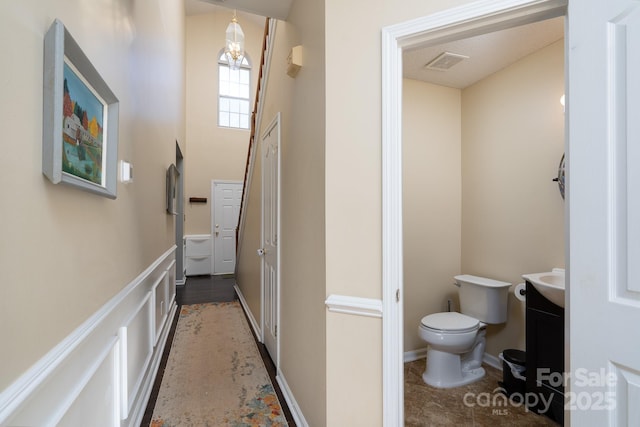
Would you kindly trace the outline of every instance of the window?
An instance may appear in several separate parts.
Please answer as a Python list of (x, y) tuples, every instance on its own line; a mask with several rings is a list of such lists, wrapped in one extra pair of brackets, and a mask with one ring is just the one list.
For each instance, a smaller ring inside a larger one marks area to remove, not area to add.
[(219, 103), (218, 110), (219, 114), (218, 121), (219, 126), (224, 127), (244, 129), (249, 129), (250, 123), (249, 119), (250, 115), (249, 101), (250, 85), (250, 75), (251, 67), (246, 57), (243, 60), (238, 70), (231, 70), (225, 57), (224, 50), (219, 57), (218, 63), (219, 69)]

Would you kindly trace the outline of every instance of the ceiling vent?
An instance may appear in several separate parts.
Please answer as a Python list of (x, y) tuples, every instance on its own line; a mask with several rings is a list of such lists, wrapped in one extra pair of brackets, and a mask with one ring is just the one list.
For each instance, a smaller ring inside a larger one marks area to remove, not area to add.
[(424, 66), (426, 69), (440, 71), (446, 71), (463, 60), (470, 58), (464, 55), (447, 52), (443, 52)]

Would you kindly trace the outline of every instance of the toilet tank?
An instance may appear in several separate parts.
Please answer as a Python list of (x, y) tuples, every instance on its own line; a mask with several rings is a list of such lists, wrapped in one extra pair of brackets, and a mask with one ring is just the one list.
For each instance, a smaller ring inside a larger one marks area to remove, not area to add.
[(507, 310), (508, 292), (511, 285), (510, 283), (495, 280), (487, 278), (470, 275), (459, 275), (454, 277), (456, 285), (460, 287), (459, 293), (460, 303), (460, 312), (473, 317), (485, 323), (492, 324), (497, 324), (506, 322), (507, 318)]

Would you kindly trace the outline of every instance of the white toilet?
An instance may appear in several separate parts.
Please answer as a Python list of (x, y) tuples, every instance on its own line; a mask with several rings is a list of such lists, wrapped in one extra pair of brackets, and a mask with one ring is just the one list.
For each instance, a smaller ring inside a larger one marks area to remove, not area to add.
[(438, 388), (450, 388), (465, 385), (481, 379), (486, 373), (481, 365), (485, 347), (486, 324), (498, 324), (506, 322), (508, 294), (510, 283), (469, 275), (455, 276), (455, 284), (459, 287), (460, 309), (461, 313), (453, 312), (446, 312), (431, 314), (423, 317), (419, 326), (419, 336), (428, 343), (426, 370), (422, 375), (425, 383)]

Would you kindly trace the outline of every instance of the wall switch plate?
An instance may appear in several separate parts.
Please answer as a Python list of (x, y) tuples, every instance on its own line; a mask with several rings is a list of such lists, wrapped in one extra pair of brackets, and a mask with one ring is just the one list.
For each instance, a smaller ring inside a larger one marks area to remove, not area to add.
[(133, 180), (133, 168), (132, 164), (124, 160), (121, 160), (119, 166), (119, 172), (120, 181), (123, 183), (131, 183)]

